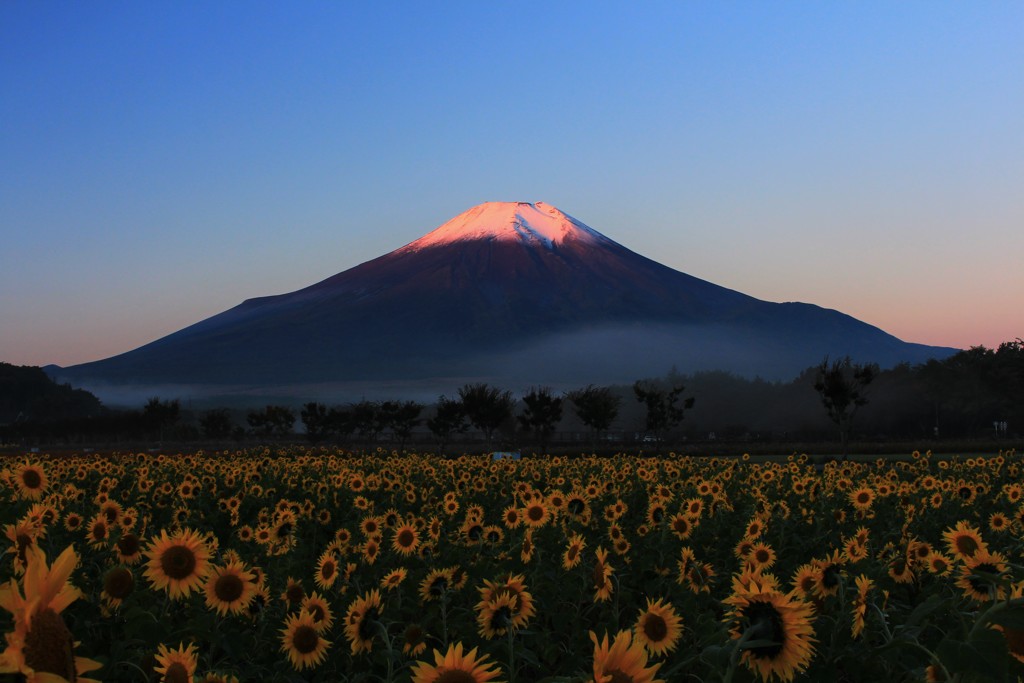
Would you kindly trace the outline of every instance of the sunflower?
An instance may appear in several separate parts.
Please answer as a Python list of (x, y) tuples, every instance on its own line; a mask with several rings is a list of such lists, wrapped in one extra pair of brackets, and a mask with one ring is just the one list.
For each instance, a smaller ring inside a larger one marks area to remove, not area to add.
[(403, 633), (403, 639), (402, 654), (412, 657), (416, 657), (426, 649), (426, 634), (421, 625), (417, 623), (413, 623), (406, 627)]
[(849, 493), (849, 499), (856, 510), (865, 511), (870, 509), (875, 498), (875, 493), (869, 486), (864, 486)]
[(392, 542), (392, 548), (398, 553), (407, 557), (415, 553), (419, 545), (419, 535), (416, 529), (413, 525), (407, 523), (403, 523), (396, 528)]
[(851, 629), (851, 634), (854, 639), (859, 638), (864, 629), (867, 606), (867, 595), (875, 583), (865, 575), (862, 574), (856, 578), (855, 583), (857, 590), (857, 594), (854, 598), (853, 603), (853, 621)]
[(775, 552), (767, 543), (754, 543), (746, 557), (747, 563), (756, 569), (761, 570), (770, 568), (775, 562), (777, 557)]
[(1002, 512), (994, 512), (989, 519), (989, 528), (995, 532), (1003, 532), (1009, 529), (1012, 523), (1010, 519)]
[(44, 529), (40, 526), (24, 520), (15, 525), (5, 525), (5, 535), (13, 544), (13, 563), (15, 574), (22, 574), (27, 566), (29, 549), (37, 546), (37, 541), (44, 533)]
[(111, 569), (105, 573), (103, 581), (103, 587), (101, 595), (105, 602), (110, 607), (118, 607), (132, 592), (134, 588), (134, 576), (128, 567), (119, 566)]
[[(1005, 639), (1010, 655), (1024, 664), (1024, 629), (1016, 628), (1007, 624), (993, 624), (992, 628), (1001, 632)], [(1011, 590), (1011, 599), (1019, 599), (1024, 596), (1024, 584), (1018, 583), (1013, 586)]]
[(114, 546), (118, 561), (122, 563), (132, 565), (138, 563), (142, 557), (142, 546), (141, 541), (137, 535), (131, 532), (124, 532), (117, 541)]
[(412, 667), (412, 683), (487, 683), (503, 673), (495, 662), (488, 662), (488, 655), (477, 655), (477, 647), (465, 654), (463, 644), (459, 642), (449, 645), (447, 652), (443, 654), (438, 650), (434, 650), (434, 665), (427, 662), (419, 662)]
[(520, 558), (523, 563), (528, 563), (532, 560), (535, 548), (533, 540), (533, 529), (530, 527), (524, 535), (521, 547)]
[(228, 613), (239, 614), (246, 610), (256, 590), (255, 576), (245, 566), (240, 560), (232, 559), (223, 567), (212, 567), (205, 585), (206, 605), (222, 616)]
[(286, 587), (280, 596), (283, 601), (287, 603), (289, 607), (293, 607), (301, 603), (305, 596), (305, 590), (301, 584), (301, 580), (297, 580), (289, 576), (287, 580)]
[(451, 587), (453, 577), (450, 569), (435, 569), (430, 571), (420, 584), (419, 594), (422, 602), (426, 602), (440, 599)]
[(929, 572), (940, 576), (944, 576), (948, 574), (953, 566), (950, 558), (940, 553), (931, 553), (927, 560), (927, 567)]
[(89, 524), (87, 530), (87, 539), (90, 546), (97, 549), (106, 547), (107, 541), (109, 537), (109, 523), (104, 515), (98, 513)]
[(522, 516), (519, 508), (514, 505), (512, 505), (505, 508), (502, 515), (502, 520), (506, 528), (513, 529), (519, 526), (522, 522)]
[(330, 642), (321, 636), (317, 629), (312, 614), (301, 610), (298, 614), (288, 617), (285, 624), (285, 628), (281, 630), (281, 651), (286, 653), (293, 667), (299, 671), (317, 666), (322, 663), (325, 658)]
[(143, 554), (149, 559), (144, 574), (154, 588), (167, 590), (171, 598), (176, 600), (187, 596), (201, 585), (209, 569), (209, 552), (205, 543), (195, 532), (189, 529), (176, 531), (170, 538), (165, 530), (161, 530), (160, 537), (151, 541), (148, 549)]
[(371, 651), (374, 640), (377, 636), (381, 606), (380, 594), (378, 590), (372, 590), (363, 596), (358, 598), (350, 605), (345, 618), (345, 628), (344, 632), (351, 645), (352, 654)]
[(477, 614), (478, 630), (481, 636), (488, 639), (503, 636), (511, 630), (516, 630), (513, 621), (513, 616), (518, 610), (518, 600), (515, 595), (508, 593), (496, 594), (490, 599), (480, 601), (477, 606)]
[(943, 534), (950, 554), (962, 561), (966, 561), (980, 551), (987, 551), (987, 545), (982, 539), (978, 529), (969, 525), (967, 521), (959, 521), (954, 528), (947, 529)]
[(575, 534), (569, 538), (568, 546), (563, 554), (563, 558), (562, 565), (565, 570), (569, 570), (575, 567), (580, 563), (583, 549), (586, 547), (586, 541), (580, 536)]
[(726, 619), (730, 626), (730, 635), (735, 640), (745, 637), (758, 641), (767, 641), (771, 643), (748, 648), (743, 651), (742, 659), (752, 671), (756, 672), (763, 681), (768, 681), (774, 674), (783, 680), (791, 681), (796, 673), (804, 671), (814, 654), (814, 630), (812, 624), (813, 606), (798, 599), (791, 594), (787, 595), (753, 581), (745, 587), (735, 578), (733, 595), (722, 602), (731, 607)]
[(604, 548), (599, 546), (596, 551), (596, 560), (592, 572), (592, 576), (595, 592), (594, 601), (605, 601), (609, 600), (613, 591), (613, 586), (611, 580), (613, 569), (607, 562), (607, 552)]
[(6, 634), (7, 648), (0, 656), (0, 673), (20, 674), (27, 683), (49, 683), (53, 681), (75, 681), (79, 683), (99, 683), (92, 679), (86, 679), (82, 675), (101, 666), (98, 662), (74, 656), (75, 640), (59, 614), (83, 594), (67, 581), (79, 560), (72, 546), (67, 547), (49, 568), (44, 553), (39, 547), (32, 546), (27, 551), (27, 563), (21, 589), (13, 579), (0, 588), (0, 607), (12, 613), (14, 630)]
[(823, 560), (817, 560), (812, 563), (816, 566), (814, 593), (816, 597), (823, 598), (836, 595), (839, 588), (843, 559), (839, 552), (835, 551)]
[(808, 599), (812, 597), (817, 580), (817, 568), (814, 564), (808, 563), (800, 566), (793, 575), (792, 583), (796, 594), (803, 599)]
[(532, 594), (527, 591), (523, 575), (510, 575), (501, 583), (484, 580), (484, 587), (480, 588), (481, 600), (477, 607), (478, 610), (482, 609), (485, 603), (496, 601), (501, 596), (508, 595), (516, 598), (515, 603), (511, 605), (511, 613), (510, 618), (515, 628), (523, 628), (535, 614), (535, 608)]
[(318, 586), (324, 589), (330, 588), (337, 580), (339, 567), (338, 558), (331, 550), (327, 550), (319, 558), (317, 564), (317, 569), (314, 581)]
[(992, 600), (994, 595), (999, 601), (1004, 597), (1005, 591), (997, 582), (999, 577), (1004, 576), (1007, 570), (1006, 558), (998, 552), (991, 553), (984, 549), (978, 551), (971, 557), (966, 560), (956, 585), (962, 589), (965, 596), (979, 602), (986, 602)]
[(590, 637), (594, 644), (593, 665), (593, 683), (615, 682), (632, 683), (665, 683), (663, 679), (654, 678), (661, 665), (660, 663), (647, 668), (648, 656), (641, 641), (634, 640), (632, 631), (625, 630), (618, 633), (610, 645), (607, 633), (600, 642), (592, 630)]
[(192, 683), (198, 661), (196, 656), (197, 652), (195, 644), (190, 644), (186, 647), (180, 642), (179, 647), (173, 651), (161, 643), (158, 647), (158, 651), (155, 657), (158, 666), (154, 666), (154, 672), (161, 674), (160, 681), (164, 683)]
[(544, 526), (551, 519), (551, 513), (545, 501), (541, 498), (535, 498), (528, 502), (523, 509), (523, 520), (530, 528), (539, 528)]
[(678, 513), (670, 519), (669, 525), (673, 534), (681, 540), (687, 540), (692, 533), (695, 524), (688, 516), (682, 513)]
[(382, 589), (388, 590), (392, 590), (398, 587), (407, 577), (407, 570), (404, 568), (399, 568), (389, 572), (381, 581), (380, 585)]
[(646, 609), (641, 609), (639, 618), (634, 627), (634, 641), (643, 645), (651, 655), (660, 655), (671, 651), (675, 648), (681, 633), (681, 619), (676, 613), (671, 603), (663, 604), (663, 598), (655, 602), (648, 598)]
[(17, 487), (22, 498), (29, 500), (38, 500), (47, 487), (48, 481), (47, 477), (42, 466), (38, 464), (33, 464), (27, 463), (22, 465), (15, 471), (14, 478), (14, 482)]
[(334, 616), (326, 599), (314, 591), (303, 599), (301, 605), (301, 610), (308, 612), (312, 615), (315, 627), (321, 633), (328, 631), (334, 620)]

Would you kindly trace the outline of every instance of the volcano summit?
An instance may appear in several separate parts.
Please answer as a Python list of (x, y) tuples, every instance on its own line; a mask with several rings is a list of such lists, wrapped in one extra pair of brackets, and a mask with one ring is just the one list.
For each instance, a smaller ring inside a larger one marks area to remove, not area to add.
[(107, 359), (66, 368), (48, 368), (57, 378), (104, 393), (107, 387), (179, 385), (246, 388), (334, 386), (342, 397), (346, 388), (365, 393), (366, 386), (418, 387), (421, 393), (451, 391), (465, 381), (489, 381), (518, 389), (534, 384), (559, 386), (626, 382), (664, 373), (674, 366), (682, 372), (712, 369), (785, 380), (829, 355), (876, 362), (883, 366), (947, 356), (956, 350), (907, 343), (842, 313), (807, 304), (766, 302), (679, 272), (631, 251), (556, 208), (545, 203), (489, 202), (469, 209), (414, 242), (293, 293), (253, 299), (137, 349)]

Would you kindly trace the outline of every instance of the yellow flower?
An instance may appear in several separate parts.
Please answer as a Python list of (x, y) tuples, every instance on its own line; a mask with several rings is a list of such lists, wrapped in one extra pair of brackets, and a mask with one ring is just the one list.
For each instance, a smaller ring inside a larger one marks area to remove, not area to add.
[(647, 654), (641, 642), (634, 640), (632, 631), (625, 630), (619, 632), (610, 644), (607, 633), (600, 642), (594, 632), (590, 631), (590, 638), (594, 644), (593, 665), (593, 683), (625, 682), (634, 683), (666, 683), (662, 680), (654, 677), (662, 664), (647, 667)]

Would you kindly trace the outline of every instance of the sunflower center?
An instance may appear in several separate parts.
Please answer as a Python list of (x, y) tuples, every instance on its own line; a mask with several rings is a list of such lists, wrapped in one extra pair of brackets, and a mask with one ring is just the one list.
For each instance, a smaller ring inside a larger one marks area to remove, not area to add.
[[(1000, 574), (999, 568), (990, 563), (980, 563), (973, 568), (973, 571), (988, 574)], [(977, 592), (982, 593), (986, 592), (989, 583), (979, 578), (973, 577), (969, 579), (970, 586)]]
[(186, 683), (190, 680), (187, 668), (180, 662), (173, 662), (168, 666), (163, 678), (166, 683)]
[(434, 680), (437, 683), (475, 683), (478, 679), (472, 674), (466, 671), (455, 669), (443, 670)]
[(170, 547), (162, 554), (160, 563), (162, 571), (170, 578), (176, 580), (184, 580), (193, 574), (197, 565), (196, 555), (187, 547), (178, 545)]
[(664, 640), (668, 633), (668, 628), (667, 624), (663, 618), (656, 614), (648, 614), (643, 625), (643, 633), (651, 643), (659, 643)]
[(830, 564), (822, 571), (822, 583), (826, 588), (831, 589), (837, 587), (839, 583), (839, 570), (838, 566), (834, 564)]
[(664, 513), (663, 509), (659, 508), (655, 508), (652, 512), (652, 520), (656, 523), (660, 523), (664, 517)]
[(117, 567), (107, 572), (104, 578), (104, 591), (113, 598), (118, 599), (122, 599), (128, 596), (132, 592), (134, 581), (131, 571), (123, 567)]
[(23, 564), (27, 564), (27, 550), (33, 543), (32, 538), (26, 534), (20, 533), (16, 535), (16, 540), (17, 554), (19, 561)]
[(285, 596), (289, 603), (293, 604), (301, 601), (305, 595), (302, 587), (298, 584), (290, 584), (285, 591)]
[(107, 532), (107, 528), (105, 524), (101, 522), (97, 522), (92, 529), (92, 537), (96, 540), (102, 540), (106, 538)]
[(234, 602), (242, 596), (244, 589), (244, 583), (236, 574), (228, 573), (218, 577), (214, 586), (214, 592), (216, 596), (220, 601), (228, 603)]
[(404, 635), (404, 637), (407, 643), (414, 644), (419, 643), (423, 636), (422, 628), (418, 625), (414, 624), (406, 628)]
[(376, 607), (371, 607), (360, 621), (358, 632), (360, 639), (364, 641), (369, 641), (374, 637), (373, 627), (378, 619), (379, 613)]
[(122, 536), (117, 542), (118, 549), (121, 554), (127, 556), (131, 556), (137, 553), (140, 547), (140, 540), (135, 534), (127, 533)]
[(26, 469), (22, 475), (22, 480), (26, 487), (31, 489), (35, 489), (40, 487), (42, 483), (42, 479), (39, 473), (33, 469)]
[(317, 648), (319, 644), (319, 635), (313, 627), (308, 625), (301, 625), (295, 631), (292, 638), (292, 646), (301, 654), (308, 654), (314, 652)]
[(979, 545), (977, 543), (971, 536), (965, 535), (961, 535), (956, 540), (956, 545), (957, 549), (962, 555), (970, 557), (979, 549)]
[(324, 579), (328, 579), (335, 574), (335, 566), (333, 562), (325, 562), (322, 568), (321, 573)]
[(605, 569), (603, 563), (599, 563), (594, 567), (593, 574), (593, 581), (597, 589), (604, 587), (606, 581), (605, 576)]
[(411, 529), (402, 529), (398, 534), (397, 539), (399, 546), (406, 548), (411, 547), (415, 540), (415, 535)]
[(634, 678), (630, 675), (618, 669), (613, 669), (611, 670), (606, 670), (604, 673), (611, 676), (610, 683), (634, 683)]
[(782, 651), (785, 640), (785, 630), (781, 614), (770, 603), (762, 602), (755, 602), (750, 605), (748, 609), (744, 611), (744, 615), (755, 631), (753, 635), (756, 640), (770, 640), (773, 644), (750, 648), (749, 652), (756, 658), (772, 659)]
[(575, 499), (570, 499), (567, 506), (570, 513), (574, 515), (578, 515), (582, 513), (585, 507), (584, 501), (574, 498)]
[(56, 674), (74, 683), (77, 675), (73, 652), (74, 643), (72, 635), (59, 615), (52, 609), (47, 608), (32, 617), (29, 630), (25, 638), (23, 651), (26, 664), (37, 672)]

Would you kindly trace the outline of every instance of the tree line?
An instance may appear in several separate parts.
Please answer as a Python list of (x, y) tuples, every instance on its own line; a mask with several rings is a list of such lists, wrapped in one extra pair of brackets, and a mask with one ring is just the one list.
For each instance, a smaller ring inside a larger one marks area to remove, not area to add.
[(0, 440), (8, 443), (26, 439), (52, 440), (170, 440), (179, 441), (305, 438), (314, 443), (375, 443), (384, 439), (402, 449), (408, 441), (431, 442), (443, 450), (454, 441), (475, 438), (488, 444), (515, 443), (547, 448), (555, 439), (565, 442), (567, 429), (575, 441), (594, 445), (614, 435), (645, 443), (686, 438), (693, 440), (840, 440), (844, 452), (851, 437), (881, 440), (991, 437), (1020, 435), (1024, 419), (1024, 341), (1018, 339), (993, 349), (974, 347), (947, 358), (913, 366), (905, 364), (884, 370), (846, 358), (826, 359), (787, 382), (771, 382), (713, 371), (683, 375), (673, 371), (658, 380), (643, 380), (624, 386), (588, 386), (563, 392), (535, 386), (516, 399), (509, 390), (482, 383), (466, 384), (450, 397), (441, 395), (432, 406), (409, 400), (360, 401), (339, 406), (310, 401), (300, 405), (270, 405), (246, 411), (227, 408), (193, 411), (183, 410), (179, 401), (151, 398), (140, 410), (110, 410), (86, 392), (52, 382), (41, 370), (0, 364)]

